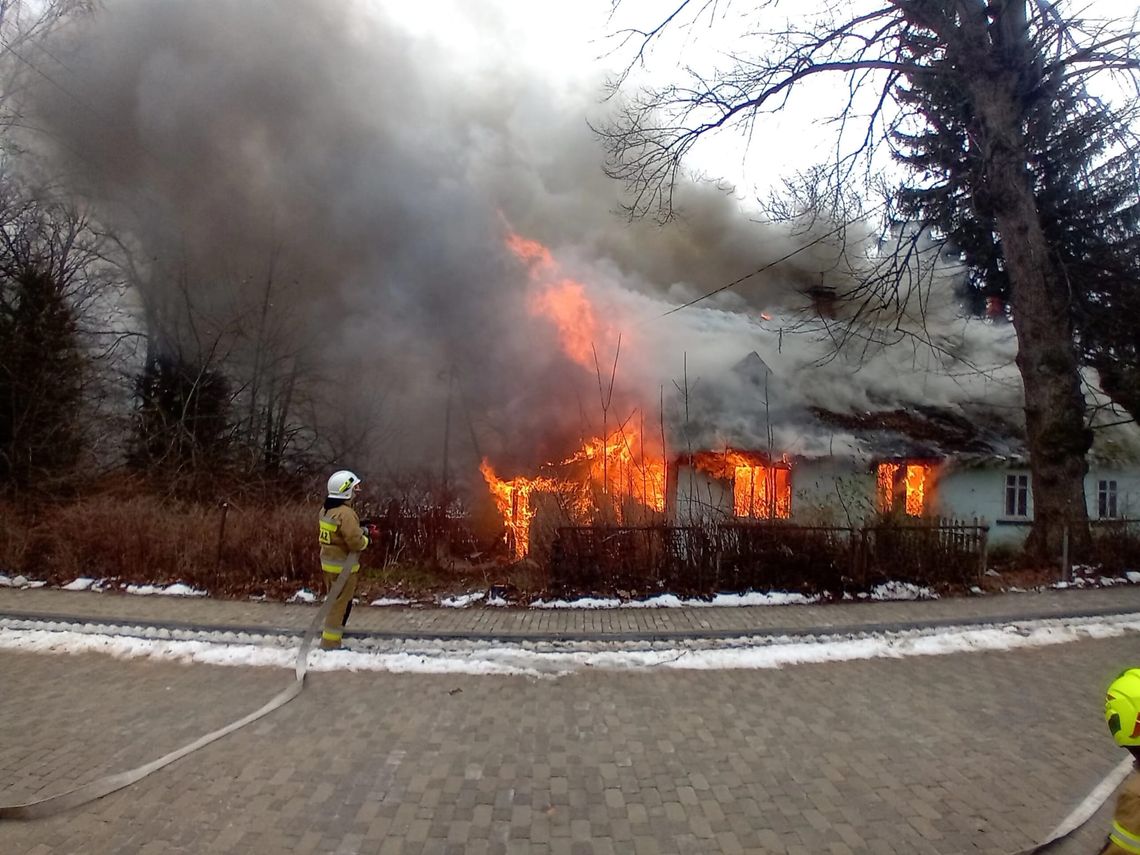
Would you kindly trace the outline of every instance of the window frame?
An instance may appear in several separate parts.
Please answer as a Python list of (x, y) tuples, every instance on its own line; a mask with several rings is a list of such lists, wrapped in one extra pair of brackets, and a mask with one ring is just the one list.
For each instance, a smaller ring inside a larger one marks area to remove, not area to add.
[(1030, 518), (1029, 509), (1030, 477), (1029, 473), (1006, 473), (1003, 488), (1003, 510), (1005, 519), (1026, 520)]
[(1119, 498), (1118, 482), (1115, 478), (1097, 479), (1097, 493), (1096, 518), (1104, 520), (1120, 518), (1119, 511)]

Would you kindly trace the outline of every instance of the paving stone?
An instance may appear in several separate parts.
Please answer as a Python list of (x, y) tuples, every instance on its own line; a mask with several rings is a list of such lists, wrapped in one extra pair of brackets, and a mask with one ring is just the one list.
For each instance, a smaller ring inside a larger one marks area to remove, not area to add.
[[(4, 854), (67, 852), (450, 852), (830, 852), (862, 855), (1004, 853), (1022, 848), (1050, 829), (1120, 758), (1104, 731), (1099, 702), (1106, 681), (1137, 658), (1134, 637), (1017, 651), (809, 665), (766, 671), (584, 672), (556, 680), (485, 676), (317, 673), (299, 698), (258, 724), (210, 745), (127, 789), (63, 815), (0, 828)], [(98, 656), (0, 653), (0, 802), (14, 802), (64, 789), (144, 762), (260, 706), (289, 679), (285, 670), (186, 665)], [(1104, 837), (1108, 807), (1058, 855), (1095, 851)]]
[[(579, 610), (553, 610), (536, 615), (534, 610), (477, 608), (354, 608), (349, 625), (349, 638), (352, 632), (477, 634), (504, 637), (520, 634), (557, 636), (567, 634), (630, 635), (678, 632), (699, 634), (703, 631), (726, 633), (768, 632), (822, 628), (838, 632), (868, 624), (998, 617), (1028, 613), (1045, 615), (1110, 608), (1140, 612), (1140, 585), (1102, 589), (1035, 592), (915, 602), (862, 602), (782, 607), (732, 607), (657, 609), (649, 616), (639, 609), (612, 610), (602, 613)], [(39, 589), (0, 588), (0, 613), (35, 613), (105, 620), (178, 622), (202, 626), (240, 626), (303, 629), (311, 622), (318, 605), (290, 604), (85, 592)]]

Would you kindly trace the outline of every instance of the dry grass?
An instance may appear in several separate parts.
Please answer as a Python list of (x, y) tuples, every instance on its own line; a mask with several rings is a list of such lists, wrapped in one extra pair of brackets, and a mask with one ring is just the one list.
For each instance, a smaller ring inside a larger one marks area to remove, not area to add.
[(4, 506), (0, 526), (0, 570), (61, 584), (81, 576), (122, 580), (129, 583), (167, 584), (178, 580), (220, 596), (272, 591), (314, 584), (318, 578), (314, 509), (303, 504), (231, 507), (225, 517), (224, 537), (221, 541), (222, 507), (159, 501), (147, 498), (122, 499), (104, 496), (31, 509)]
[[(66, 503), (26, 507), (0, 503), (0, 572), (63, 585), (81, 576), (138, 584), (168, 584), (181, 581), (214, 596), (243, 598), (254, 594), (283, 599), (303, 587), (321, 591), (323, 583), (316, 534), (317, 505), (300, 501), (234, 505), (225, 514), (224, 536), (221, 541), (223, 510), (215, 505), (103, 494)], [(507, 583), (521, 590), (531, 590), (543, 577), (525, 565), (475, 564), (456, 562), (403, 561), (382, 567), (370, 566), (369, 557), (381, 561), (383, 556), (364, 553), (361, 596), (398, 595), (421, 599), (438, 593)]]

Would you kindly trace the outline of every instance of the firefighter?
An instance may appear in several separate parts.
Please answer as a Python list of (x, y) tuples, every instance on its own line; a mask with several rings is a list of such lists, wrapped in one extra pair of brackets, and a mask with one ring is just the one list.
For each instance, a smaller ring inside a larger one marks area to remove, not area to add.
[(1101, 855), (1121, 855), (1125, 853), (1140, 855), (1140, 771), (1140, 711), (1140, 668), (1133, 668), (1125, 671), (1108, 686), (1105, 707), (1105, 716), (1112, 734), (1117, 744), (1129, 750), (1136, 759), (1137, 764), (1123, 786), (1117, 802), (1112, 831)]
[[(326, 583), (326, 590), (330, 592), (350, 552), (360, 553), (369, 546), (369, 539), (351, 503), (361, 482), (356, 474), (348, 470), (339, 470), (330, 477), (327, 484), (327, 494), (319, 519), (320, 559)], [(323, 628), (320, 647), (327, 650), (338, 649), (341, 645), (344, 627), (348, 619), (360, 564), (357, 560), (350, 569), (351, 577), (329, 611)]]

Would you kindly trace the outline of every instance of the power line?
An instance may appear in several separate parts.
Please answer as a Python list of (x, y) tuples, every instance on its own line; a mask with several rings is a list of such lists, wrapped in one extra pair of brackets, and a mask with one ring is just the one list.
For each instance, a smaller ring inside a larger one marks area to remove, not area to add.
[[(848, 227), (848, 223), (844, 222), (809, 242), (741, 277), (704, 294), (690, 301), (675, 307), (658, 316), (653, 320), (658, 320), (695, 305), (718, 294), (730, 289), (794, 257), (804, 251), (843, 231)], [(865, 213), (869, 215), (885, 208), (885, 204), (881, 204)]]

